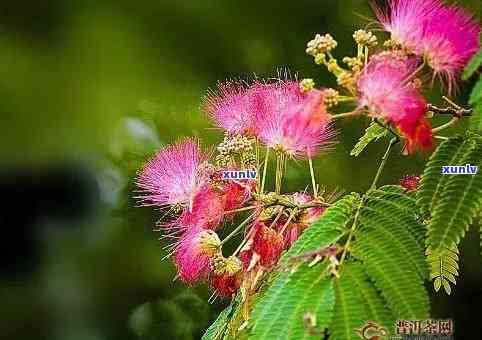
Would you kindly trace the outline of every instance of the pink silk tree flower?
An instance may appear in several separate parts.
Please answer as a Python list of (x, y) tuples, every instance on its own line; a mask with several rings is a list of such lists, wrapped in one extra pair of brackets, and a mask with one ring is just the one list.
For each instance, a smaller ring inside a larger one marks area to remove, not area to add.
[(441, 0), (390, 0), (388, 9), (384, 10), (373, 4), (375, 12), (384, 29), (391, 33), (392, 39), (416, 55), (425, 57), (429, 65), (434, 71), (434, 75), (440, 76), (447, 84), (449, 92), (454, 88), (458, 77), (466, 64), (478, 50), (480, 46), (480, 26), (477, 20), (467, 11), (456, 6), (446, 4)]
[(169, 224), (179, 226), (182, 230), (192, 228), (210, 229), (215, 230), (223, 220), (225, 208), (225, 203), (226, 199), (223, 193), (208, 185), (204, 185), (197, 193), (193, 200), (192, 209), (185, 209), (179, 218), (175, 221)]
[(220, 297), (229, 298), (236, 294), (241, 284), (241, 273), (238, 272), (234, 274), (224, 273), (220, 275), (214, 274), (211, 280), (211, 284), (215, 291)]
[(266, 269), (271, 269), (277, 262), (280, 257), (282, 252), (285, 247), (285, 241), (282, 235), (278, 231), (273, 228), (269, 228), (272, 222), (269, 220), (266, 221), (256, 220), (248, 233), (248, 240), (240, 252), (239, 257), (245, 270), (248, 271), (258, 265), (260, 265)]
[(207, 182), (209, 175), (202, 170), (203, 163), (207, 161), (208, 157), (201, 152), (198, 141), (188, 138), (176, 144), (167, 146), (159, 151), (143, 168), (138, 175), (137, 184), (140, 187), (144, 194), (142, 198), (145, 203), (149, 205), (157, 205), (162, 207), (168, 205), (187, 205), (191, 211), (194, 198), (203, 185)]
[(257, 91), (262, 103), (258, 107), (257, 113), (258, 137), (268, 147), (281, 151), (294, 158), (307, 156), (311, 157), (324, 146), (328, 146), (334, 134), (329, 125), (330, 117), (326, 110), (323, 92), (318, 90), (312, 90), (305, 93), (301, 91), (298, 82), (281, 80), (275, 83), (259, 85)]
[(263, 267), (269, 268), (275, 265), (280, 257), (284, 247), (283, 236), (276, 231), (265, 224), (264, 222), (258, 221), (253, 227), (253, 236), (252, 251), (260, 256), (259, 262)]
[(454, 6), (444, 6), (443, 8), (433, 13), (430, 22), (426, 23), (423, 45), (423, 52), (427, 59), (428, 63), (438, 76), (447, 84), (449, 93), (451, 93), (461, 72), (472, 57), (476, 54), (480, 47), (480, 24), (469, 12), (461, 8)]
[(241, 180), (239, 181), (230, 181), (224, 186), (223, 190), (225, 194), (225, 204), (224, 208), (226, 211), (233, 210), (240, 208), (251, 198), (251, 194), (255, 191), (256, 185), (256, 180)]
[(253, 93), (247, 85), (241, 82), (235, 82), (229, 81), (218, 85), (218, 91), (209, 93), (205, 98), (202, 107), (204, 112), (206, 112), (216, 125), (231, 134), (253, 134), (255, 129), (254, 120), (254, 112), (251, 108), (252, 97)]
[(426, 22), (432, 17), (433, 13), (441, 9), (442, 2), (439, 0), (389, 0), (387, 9), (382, 8), (377, 4), (375, 0), (371, 0), (370, 3), (379, 21), (385, 30), (391, 34), (391, 39), (404, 47), (413, 53), (419, 56), (423, 54), (423, 42), (425, 31)]
[(210, 230), (206, 230), (201, 228), (193, 228), (187, 230), (181, 237), (176, 246), (174, 254), (174, 262), (178, 271), (178, 275), (182, 281), (190, 284), (207, 278), (210, 272), (212, 271), (211, 260), (219, 247), (220, 241), (216, 233)]
[(358, 81), (359, 103), (361, 107), (365, 106), (370, 110), (370, 114), (375, 117), (383, 117), (389, 123), (398, 128), (407, 141), (407, 145), (406, 152), (413, 153), (416, 147), (426, 150), (432, 147), (432, 135), (430, 125), (425, 118), (427, 107), (425, 99), (421, 96), (415, 88), (406, 83), (406, 79), (413, 71), (415, 64), (413, 60), (400, 58), (396, 55), (389, 53), (383, 53), (374, 56), (363, 71)]

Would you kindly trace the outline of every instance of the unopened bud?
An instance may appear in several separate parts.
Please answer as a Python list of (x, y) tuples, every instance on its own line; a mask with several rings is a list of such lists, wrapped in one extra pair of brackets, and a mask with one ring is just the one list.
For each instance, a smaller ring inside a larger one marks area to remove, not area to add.
[(200, 247), (203, 253), (207, 254), (209, 256), (213, 256), (218, 253), (220, 252), (221, 246), (221, 241), (218, 236), (214, 231), (210, 230), (206, 230), (201, 233), (200, 237), (199, 242)]
[(337, 47), (337, 43), (330, 34), (320, 35), (321, 34), (316, 34), (315, 38), (308, 42), (307, 45), (306, 53), (315, 57), (319, 54), (328, 52)]
[(377, 44), (377, 39), (375, 35), (374, 36), (372, 32), (366, 31), (361, 29), (354, 32), (353, 37), (356, 43), (362, 46), (376, 46)]
[(315, 83), (313, 79), (309, 78), (304, 78), (300, 83), (300, 88), (301, 92), (307, 92), (311, 90), (315, 87)]

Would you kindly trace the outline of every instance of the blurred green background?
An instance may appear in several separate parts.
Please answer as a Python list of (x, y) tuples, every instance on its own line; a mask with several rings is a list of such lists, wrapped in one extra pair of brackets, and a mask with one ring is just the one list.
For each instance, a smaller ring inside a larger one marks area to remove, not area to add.
[[(219, 79), (275, 76), (278, 68), (287, 67), (300, 78), (313, 77), (320, 86), (335, 86), (334, 80), (304, 53), (305, 45), (316, 33), (329, 32), (340, 42), (335, 54), (340, 57), (353, 53), (352, 34), (354, 30), (366, 26), (373, 18), (366, 0), (299, 0), (295, 1), (209, 0), (79, 1), (47, 0), (43, 1), (3, 1), (0, 7), (0, 114), (1, 190), (5, 198), (2, 215), (2, 262), (0, 266), (0, 334), (4, 339), (135, 339), (141, 336), (151, 339), (197, 339), (227, 302), (222, 300), (208, 305), (209, 290), (203, 285), (190, 288), (172, 280), (175, 275), (173, 265), (160, 259), (165, 255), (154, 228), (160, 212), (150, 208), (139, 208), (133, 183), (136, 169), (162, 145), (188, 135), (201, 136), (205, 146), (212, 145), (222, 136), (199, 111), (200, 99)], [(334, 150), (316, 160), (315, 165), (319, 180), (330, 190), (366, 191), (385, 146), (383, 142), (372, 146), (355, 160), (348, 154), (368, 122), (359, 118), (337, 124), (339, 142)], [(434, 316), (455, 318), (455, 327), (459, 335), (477, 329), (466, 320), (478, 310), (477, 302), (481, 300), (482, 273), (479, 243), (474, 229), (462, 244), (461, 279), (451, 297), (440, 295), (433, 298)], [(403, 174), (420, 174), (425, 160), (423, 154), (408, 158), (393, 154), (382, 177), (382, 184), (396, 183)], [(286, 190), (298, 190), (309, 185), (306, 165), (301, 162), (288, 167)], [(459, 1), (481, 17), (479, 0)], [(470, 81), (459, 94), (458, 103), (465, 103)], [(435, 103), (441, 103), (436, 89), (427, 95)]]

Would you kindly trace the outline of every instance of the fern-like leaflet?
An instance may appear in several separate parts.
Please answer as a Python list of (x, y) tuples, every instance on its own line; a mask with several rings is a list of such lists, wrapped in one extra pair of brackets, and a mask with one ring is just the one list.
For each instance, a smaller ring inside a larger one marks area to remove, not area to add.
[[(428, 213), (427, 254), (430, 267), (430, 275), (434, 282), (434, 287), (437, 292), (442, 285), (447, 294), (451, 293), (450, 283), (456, 284), (455, 278), (458, 274), (458, 270), (456, 250), (458, 245), (468, 228), (482, 208), (482, 174), (480, 170), (482, 163), (482, 137), (475, 135), (470, 135), (463, 139), (459, 137), (452, 138), (442, 143), (432, 157), (422, 177), (422, 184), (417, 196), (419, 205)], [(463, 166), (467, 164), (478, 167), (478, 173), (467, 175), (442, 175), (442, 166), (455, 165)]]

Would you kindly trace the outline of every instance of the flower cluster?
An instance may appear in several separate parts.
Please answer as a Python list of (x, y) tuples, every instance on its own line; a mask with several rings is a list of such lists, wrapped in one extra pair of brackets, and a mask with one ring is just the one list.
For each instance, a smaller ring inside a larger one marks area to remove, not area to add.
[[(439, 76), (450, 93), (456, 86), (460, 73), (469, 60), (479, 49), (480, 26), (470, 13), (458, 7), (446, 4), (440, 0), (389, 0), (387, 9), (373, 5), (374, 9), (382, 27), (391, 34), (391, 38), (383, 43), (384, 49), (374, 49), (377, 44), (377, 38), (371, 31), (359, 30), (354, 33), (353, 38), (358, 47), (356, 56), (341, 58), (348, 68), (340, 66), (332, 51), (337, 44), (329, 34), (324, 36), (317, 34), (314, 40), (308, 42), (307, 53), (313, 56), (316, 63), (325, 65), (328, 71), (335, 75), (338, 83), (347, 93), (345, 100), (352, 100), (358, 104), (355, 112), (366, 113), (374, 119), (381, 120), (396, 131), (405, 141), (404, 154), (412, 154), (416, 149), (429, 150), (432, 146), (432, 129), (428, 118), (428, 105), (421, 92), (424, 84), (421, 75), (427, 65), (435, 76)], [(337, 104), (343, 96), (339, 95), (336, 101), (330, 100), (330, 107)], [(329, 39), (330, 50), (325, 46)]]
[[(161, 221), (161, 229), (176, 241), (172, 246), (174, 262), (180, 279), (189, 284), (208, 280), (218, 296), (231, 297), (240, 289), (245, 300), (255, 293), (263, 277), (277, 266), (281, 256), (324, 211), (329, 204), (316, 182), (312, 159), (333, 144), (334, 132), (332, 125), (336, 119), (365, 114), (405, 141), (404, 154), (412, 154), (418, 149), (427, 150), (432, 147), (434, 133), (447, 126), (431, 129), (427, 102), (422, 93), (424, 86), (420, 73), (428, 66), (447, 80), (448, 88), (453, 88), (460, 71), (479, 47), (479, 27), (471, 16), (462, 9), (446, 5), (441, 0), (390, 0), (387, 11), (375, 6), (376, 14), (385, 30), (391, 33), (391, 38), (382, 44), (372, 32), (358, 29), (353, 35), (357, 48), (356, 55), (342, 58), (344, 66), (331, 54), (338, 44), (330, 34), (318, 35), (308, 43), (306, 52), (336, 77), (340, 89), (318, 89), (310, 78), (299, 81), (285, 78), (268, 81), (257, 80), (252, 82), (229, 81), (219, 84), (217, 89), (206, 96), (202, 108), (217, 127), (224, 131), (224, 138), (216, 147), (215, 156), (202, 151), (198, 140), (188, 138), (160, 150), (139, 172), (137, 181), (143, 204), (157, 206), (166, 211), (167, 220)], [(313, 192), (282, 193), (282, 185), (286, 164), (289, 159), (308, 160)], [(338, 245), (333, 245), (316, 253), (316, 259), (327, 258), (332, 275), (337, 275)], [(273, 192), (264, 189), (271, 156), (276, 158), (275, 188)], [(416, 190), (420, 177), (410, 175), (399, 182), (407, 191)], [(353, 112), (333, 114), (328, 113), (342, 102), (353, 103)], [(254, 173), (257, 177), (224, 176), (235, 171)], [(239, 241), (233, 252), (225, 245), (235, 240)]]
[(441, 0), (390, 0), (387, 10), (374, 6), (377, 17), (385, 30), (390, 33), (394, 43), (402, 47), (409, 53), (424, 58), (433, 71), (444, 78), (448, 86), (450, 92), (464, 67), (470, 59), (478, 50), (480, 46), (480, 26), (478, 21), (467, 11), (454, 5), (447, 5)]
[[(282, 159), (296, 158), (309, 160), (330, 143), (334, 135), (330, 125), (330, 116), (326, 109), (324, 90), (306, 88), (302, 82), (285, 79), (269, 82), (256, 81), (251, 84), (227, 82), (219, 85), (217, 92), (211, 92), (205, 100), (203, 108), (217, 126), (224, 130), (224, 138), (216, 147), (217, 155), (213, 156), (214, 162), (210, 162), (210, 156), (202, 151), (197, 140), (186, 139), (160, 150), (144, 167), (138, 174), (138, 185), (143, 192), (142, 203), (158, 206), (167, 210), (168, 220), (161, 222), (162, 228), (173, 238), (179, 238), (173, 245), (173, 257), (180, 280), (190, 284), (209, 279), (217, 295), (231, 297), (243, 285), (247, 292), (254, 288), (261, 277), (274, 268), (283, 251), (291, 246), (299, 236), (325, 210), (324, 202), (321, 196), (313, 197), (305, 193), (281, 194), (279, 186), (276, 193), (264, 192), (264, 183), (270, 150), (274, 151), (279, 165)], [(264, 168), (263, 179), (225, 179), (222, 172), (251, 169), (260, 172)], [(221, 240), (223, 222), (235, 222), (241, 214), (247, 215), (242, 223)], [(243, 231), (244, 235), (234, 252), (228, 255), (223, 247), (231, 238)], [(259, 153), (266, 149), (263, 164)], [(281, 167), (277, 167), (277, 175), (281, 182)]]

